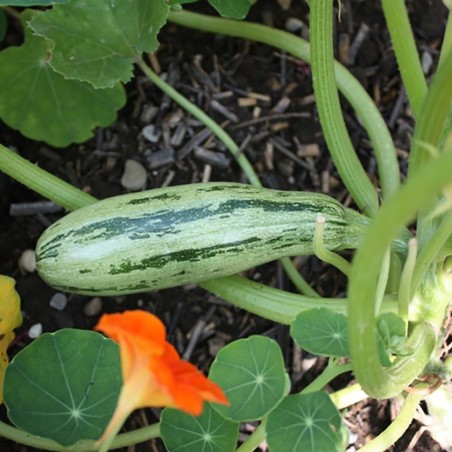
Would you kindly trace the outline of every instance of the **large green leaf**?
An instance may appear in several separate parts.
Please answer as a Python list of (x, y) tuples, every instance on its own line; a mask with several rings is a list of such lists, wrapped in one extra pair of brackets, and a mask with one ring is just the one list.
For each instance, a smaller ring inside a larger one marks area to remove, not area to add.
[(41, 336), (15, 356), (7, 369), (4, 384), (4, 399), (9, 418), (16, 426), (30, 433), (55, 440), (64, 446), (68, 446), (82, 439), (99, 439), (114, 411), (122, 384), (118, 345), (97, 332), (83, 330), (65, 329), (51, 334), (45, 334)]
[(246, 421), (259, 419), (270, 411), (281, 401), (287, 390), (287, 379), (281, 350), (276, 342), (268, 338), (260, 336), (251, 336), (250, 338), (238, 340), (224, 347), (217, 355), (211, 367), (209, 377), (221, 386), (228, 398), (231, 406), (215, 405), (214, 408), (225, 417), (235, 421)]
[(55, 70), (70, 79), (75, 79), (88, 82), (97, 88), (113, 87), (116, 83), (129, 81), (132, 76), (134, 59), (137, 52), (152, 52), (158, 48), (157, 33), (166, 22), (170, 7), (162, 0), (73, 0), (71, 3), (55, 7), (35, 17), (31, 23), (33, 30), (39, 35), (53, 41), (51, 65)]
[(160, 426), (160, 432), (165, 445), (169, 452), (175, 451), (182, 452), (204, 451), (209, 452), (232, 452), (236, 449), (236, 445), (239, 431), (239, 424), (226, 419), (213, 409), (209, 404), (205, 404), (202, 415), (196, 417), (174, 409), (163, 409)]
[[(106, 127), (116, 119), (116, 111), (124, 105), (126, 100), (124, 88), (120, 85), (107, 89), (95, 90), (91, 85), (74, 80), (67, 80), (50, 67), (48, 62), (51, 45), (49, 41), (32, 35), (27, 29), (24, 44), (19, 47), (10, 47), (0, 53), (0, 118), (9, 126), (20, 131), (24, 135), (35, 140), (41, 140), (60, 148), (74, 142), (82, 142), (92, 137), (94, 127)], [(24, 22), (31, 17), (30, 10), (21, 15)]]
[(269, 414), (266, 427), (267, 435), (267, 442), (271, 452), (288, 452), (301, 451), (305, 452), (330, 451), (343, 451), (347, 443), (347, 431), (342, 422), (341, 415), (327, 394), (319, 391), (308, 394), (300, 394), (288, 396)]
[(21, 6), (25, 7), (36, 6), (49, 6), (53, 4), (60, 4), (67, 3), (72, 0), (0, 0), (0, 6)]
[(207, 0), (222, 16), (235, 19), (244, 19), (248, 13), (252, 3), (250, 0)]
[(348, 347), (348, 334), (347, 319), (345, 315), (339, 313), (335, 313), (325, 308), (313, 308), (299, 313), (291, 325), (291, 334), (299, 346), (308, 351), (315, 354), (320, 355), (337, 357), (348, 356), (349, 352)]

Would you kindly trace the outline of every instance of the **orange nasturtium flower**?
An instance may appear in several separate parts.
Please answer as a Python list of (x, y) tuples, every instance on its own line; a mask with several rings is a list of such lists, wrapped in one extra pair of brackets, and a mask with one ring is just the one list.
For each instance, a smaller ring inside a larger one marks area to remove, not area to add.
[(103, 332), (119, 344), (123, 383), (116, 409), (110, 422), (99, 443), (110, 442), (115, 436), (130, 413), (136, 409), (147, 407), (170, 407), (182, 410), (193, 415), (201, 415), (205, 401), (227, 404), (227, 399), (220, 387), (208, 379), (194, 365), (182, 360), (172, 345), (166, 341), (166, 329), (162, 322), (155, 316), (148, 312), (136, 310), (115, 314), (104, 314), (95, 328)]

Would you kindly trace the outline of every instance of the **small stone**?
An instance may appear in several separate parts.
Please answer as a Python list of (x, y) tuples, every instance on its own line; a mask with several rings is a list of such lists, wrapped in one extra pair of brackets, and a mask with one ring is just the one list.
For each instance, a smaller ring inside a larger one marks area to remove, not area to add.
[(34, 339), (38, 337), (42, 334), (43, 330), (43, 325), (40, 323), (36, 323), (29, 328), (28, 333), (29, 338)]
[(57, 292), (53, 295), (50, 301), (50, 306), (55, 309), (59, 311), (60, 311), (64, 310), (67, 304), (67, 297), (62, 293)]
[(130, 159), (126, 161), (125, 166), (124, 172), (121, 178), (121, 185), (125, 188), (130, 191), (138, 191), (144, 189), (146, 185), (147, 177), (147, 172), (142, 164), (134, 160)]
[(433, 63), (433, 59), (430, 53), (426, 51), (422, 52), (421, 63), (424, 74), (428, 74), (429, 73)]
[(152, 143), (156, 143), (158, 142), (160, 137), (160, 133), (155, 131), (155, 127), (153, 124), (149, 124), (142, 129), (142, 134), (145, 139)]
[(165, 166), (170, 165), (175, 162), (175, 152), (173, 148), (167, 148), (154, 152), (149, 150), (145, 152), (145, 155), (150, 169), (157, 169)]
[(229, 167), (230, 163), (230, 159), (225, 154), (208, 150), (198, 146), (195, 149), (194, 154), (197, 159), (202, 161), (213, 166), (224, 169)]
[(34, 250), (28, 249), (27, 248), (21, 255), (18, 262), (20, 269), (26, 272), (32, 273), (35, 272), (36, 268), (36, 263), (35, 254)]
[(296, 32), (300, 30), (304, 27), (304, 23), (299, 19), (294, 17), (290, 17), (286, 20), (285, 27), (289, 32)]
[(102, 299), (99, 297), (94, 297), (85, 304), (84, 308), (84, 312), (85, 316), (89, 317), (93, 317), (99, 314), (102, 308)]

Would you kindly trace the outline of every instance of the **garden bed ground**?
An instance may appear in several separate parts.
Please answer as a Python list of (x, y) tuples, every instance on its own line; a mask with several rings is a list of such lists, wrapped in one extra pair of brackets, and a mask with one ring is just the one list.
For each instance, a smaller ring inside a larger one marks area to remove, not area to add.
[[(165, 75), (170, 83), (224, 126), (251, 161), (265, 186), (278, 189), (326, 192), (348, 205), (352, 202), (340, 181), (326, 149), (316, 114), (309, 66), (284, 53), (259, 44), (193, 31), (169, 24), (160, 35), (161, 47), (152, 60), (153, 68)], [(317, 376), (325, 364), (324, 359), (316, 359), (294, 347), (287, 329), (234, 308), (195, 286), (184, 287), (125, 297), (95, 299), (67, 294), (67, 304), (50, 303), (56, 292), (44, 284), (36, 273), (26, 273), (19, 268), (18, 260), (25, 249), (33, 249), (40, 233), (63, 213), (29, 213), (25, 204), (40, 201), (41, 197), (0, 174), (0, 203), (2, 218), (0, 233), (0, 273), (15, 277), (25, 319), (9, 352), (12, 356), (30, 342), (29, 329), (41, 323), (44, 333), (67, 327), (91, 329), (101, 313), (141, 308), (153, 311), (167, 324), (170, 339), (183, 356), (207, 371), (218, 348), (235, 339), (255, 334), (264, 334), (277, 340), (283, 351), (294, 389), (300, 389)], [(43, 143), (29, 141), (0, 123), (2, 143), (16, 149), (26, 158), (99, 198), (106, 198), (125, 191), (120, 182), (127, 158), (140, 162), (148, 171), (147, 188), (204, 181), (245, 181), (239, 167), (219, 142), (201, 125), (139, 74), (128, 86), (128, 102), (114, 125), (98, 132), (89, 142), (64, 149), (53, 149)], [(413, 123), (378, 2), (345, 0), (343, 4), (342, 19), (336, 30), (337, 57), (352, 70), (375, 100), (389, 124), (398, 148), (401, 168), (405, 170)], [(419, 47), (427, 73), (431, 72), (436, 63), (445, 21), (445, 9), (440, 0), (423, 0), (409, 3)], [(351, 447), (359, 447), (386, 427), (397, 411), (396, 403), (388, 401), (364, 401), (351, 409), (345, 417), (351, 432)], [(250, 19), (306, 35), (307, 7), (303, 2), (263, 1), (251, 14)], [(314, 258), (296, 260), (301, 272), (320, 293), (333, 297), (344, 295), (346, 281), (335, 271)], [(375, 162), (368, 139), (355, 115), (344, 102), (345, 117), (354, 144), (370, 176), (377, 181)], [(294, 290), (277, 262), (248, 271), (248, 277), (285, 290)], [(425, 433), (415, 440), (420, 424), (414, 425), (392, 450), (440, 451), (440, 447)], [(133, 415), (126, 427), (131, 429), (157, 421), (158, 410), (144, 410)], [(153, 441), (130, 450), (163, 451), (160, 441)], [(33, 449), (0, 440), (0, 450), (25, 451)], [(332, 384), (332, 390), (342, 387), (350, 381), (343, 377)], [(16, 26), (12, 21), (10, 40), (17, 40)]]

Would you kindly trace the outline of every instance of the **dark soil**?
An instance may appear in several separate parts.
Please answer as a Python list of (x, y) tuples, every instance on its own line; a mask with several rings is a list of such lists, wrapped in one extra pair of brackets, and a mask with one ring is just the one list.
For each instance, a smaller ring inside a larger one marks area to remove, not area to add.
[[(328, 154), (316, 114), (309, 66), (283, 53), (260, 44), (197, 32), (168, 24), (160, 36), (161, 45), (153, 64), (173, 86), (207, 112), (227, 130), (249, 158), (265, 186), (274, 188), (325, 192), (348, 204), (350, 200)], [(91, 298), (67, 294), (68, 302), (63, 311), (52, 308), (49, 302), (56, 291), (47, 286), (36, 273), (21, 272), (17, 261), (25, 249), (33, 249), (40, 234), (64, 212), (50, 214), (10, 215), (10, 209), (41, 200), (40, 196), (0, 173), (0, 206), (2, 218), (0, 233), (0, 273), (15, 277), (25, 319), (10, 349), (11, 357), (32, 341), (27, 334), (31, 326), (41, 323), (45, 333), (68, 327), (91, 329), (102, 313), (142, 307), (156, 313), (167, 324), (170, 340), (185, 357), (206, 371), (219, 347), (235, 339), (253, 334), (263, 334), (277, 340), (281, 346), (295, 389), (300, 389), (315, 378), (325, 364), (323, 359), (312, 360), (309, 355), (294, 348), (286, 328), (232, 307), (195, 286), (177, 288), (131, 296), (102, 298), (100, 311), (91, 316), (85, 309), (92, 304)], [(134, 159), (144, 164), (148, 171), (147, 188), (205, 181), (246, 181), (238, 166), (218, 140), (203, 132), (205, 128), (177, 106), (137, 71), (136, 78), (127, 86), (128, 102), (115, 124), (104, 130), (97, 130), (94, 138), (86, 143), (61, 150), (30, 141), (0, 123), (2, 143), (18, 150), (24, 157), (99, 198), (104, 198), (125, 192), (120, 183), (126, 159)], [(375, 100), (389, 124), (399, 150), (400, 164), (404, 172), (414, 121), (407, 104), (379, 3), (344, 0), (341, 20), (336, 29), (337, 56), (352, 70)], [(423, 0), (409, 3), (420, 52), (432, 58), (434, 69), (444, 29), (446, 12), (441, 0)], [(351, 446), (359, 447), (387, 427), (394, 415), (393, 402), (367, 400), (351, 408), (345, 418), (353, 436)], [(344, 294), (346, 281), (334, 270), (313, 258), (298, 261), (302, 273), (320, 293), (332, 297)], [(250, 14), (250, 20), (285, 28), (288, 18), (301, 18), (306, 25), (308, 9), (305, 3), (294, 3), (286, 9), (276, 2), (264, 1)], [(370, 175), (376, 181), (375, 162), (367, 135), (345, 101), (345, 116), (355, 147)], [(294, 290), (277, 263), (271, 263), (249, 271), (246, 276), (286, 290)], [(440, 451), (440, 447), (425, 432), (415, 444), (409, 444), (421, 425), (415, 423), (392, 450)], [(158, 410), (144, 410), (132, 416), (126, 428), (131, 429), (157, 421)], [(353, 49), (359, 30), (368, 34), (356, 50), (356, 57), (346, 61), (347, 42)], [(152, 143), (143, 138), (143, 127), (154, 124), (157, 143)], [(25, 451), (33, 449), (1, 440), (0, 450)], [(159, 441), (136, 446), (135, 450), (163, 450)], [(353, 381), (342, 379), (333, 383), (332, 389), (338, 389)], [(200, 335), (192, 335), (200, 322), (206, 323)], [(306, 26), (295, 33), (306, 35)], [(11, 43), (19, 38), (13, 33)]]

